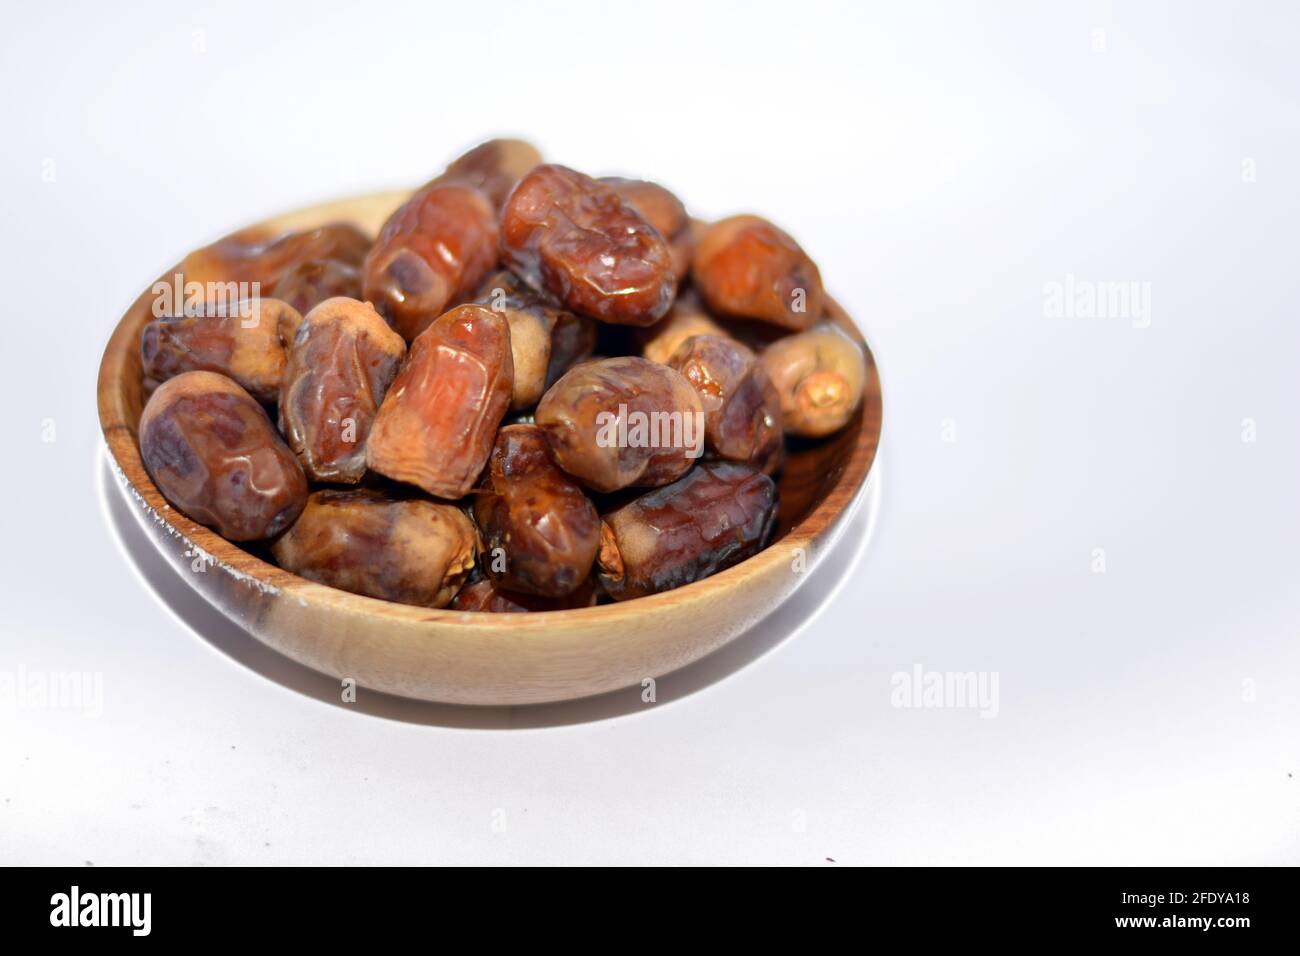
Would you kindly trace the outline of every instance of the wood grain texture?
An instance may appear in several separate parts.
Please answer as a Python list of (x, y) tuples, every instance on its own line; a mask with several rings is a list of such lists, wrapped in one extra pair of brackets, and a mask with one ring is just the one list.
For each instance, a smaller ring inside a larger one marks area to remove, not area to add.
[[(418, 608), (356, 595), (313, 583), (276, 567), (192, 521), (169, 506), (144, 470), (135, 435), (143, 400), (138, 339), (151, 314), (152, 293), (147, 289), (120, 320), (103, 355), (98, 382), (98, 407), (105, 441), (124, 494), (142, 514), (160, 549), (192, 587), (252, 635), (299, 663), (341, 679), (354, 678), (360, 686), (412, 698), (451, 703), (509, 705), (568, 700), (631, 686), (688, 665), (739, 636), (779, 606), (811, 574), (862, 493), (879, 444), (882, 416), (880, 381), (873, 358), (856, 326), (835, 302), (829, 302), (830, 317), (866, 348), (868, 371), (863, 407), (847, 428), (823, 442), (797, 444), (779, 480), (780, 507), (775, 542), (757, 556), (712, 577), (675, 590), (621, 604), (530, 614), (492, 614)], [(393, 192), (328, 203), (277, 217), (262, 225), (270, 234), (348, 219), (373, 234), (407, 193)]]

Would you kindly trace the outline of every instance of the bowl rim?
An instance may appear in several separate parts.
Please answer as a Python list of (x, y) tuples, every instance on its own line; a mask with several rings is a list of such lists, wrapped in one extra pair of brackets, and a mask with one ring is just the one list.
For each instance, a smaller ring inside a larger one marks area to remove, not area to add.
[[(792, 565), (801, 550), (811, 568), (817, 552), (828, 543), (827, 536), (852, 512), (865, 491), (867, 479), (877, 457), (883, 425), (883, 397), (875, 356), (858, 326), (832, 297), (826, 296), (827, 318), (861, 345), (866, 358), (866, 379), (863, 402), (852, 423), (859, 436), (841, 471), (827, 493), (781, 537), (750, 558), (705, 578), (675, 589), (627, 601), (589, 607), (514, 614), (428, 608), (352, 593), (303, 578), (264, 560), (188, 518), (165, 500), (143, 465), (122, 384), (138, 358), (138, 339), (152, 294), (151, 282), (117, 321), (101, 357), (97, 385), (97, 408), (104, 443), (117, 479), (151, 515), (222, 570), (261, 588), (334, 612), (439, 625), (471, 625), (476, 629), (499, 632), (561, 628), (568, 623), (620, 623), (630, 607), (647, 612), (698, 598), (709, 588), (720, 590), (746, 575), (762, 573), (780, 563)], [(298, 208), (247, 228), (281, 231), (347, 218), (346, 209), (365, 202), (397, 203), (410, 192), (381, 191)], [(167, 281), (180, 267), (179, 262), (155, 281)]]

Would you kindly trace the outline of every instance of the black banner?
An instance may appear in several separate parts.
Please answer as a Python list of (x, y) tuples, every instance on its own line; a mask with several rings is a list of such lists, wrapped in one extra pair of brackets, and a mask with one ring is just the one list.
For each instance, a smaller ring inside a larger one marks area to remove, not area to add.
[[(739, 873), (715, 909), (704, 891), (692, 891), (690, 873), (675, 873), (673, 897), (688, 903), (697, 918), (714, 921), (718, 929), (770, 931), (773, 919), (798, 928), (841, 926), (878, 932), (882, 940), (921, 933), (926, 943), (941, 941), (1123, 940), (1178, 946), (1201, 940), (1227, 945), (1293, 938), (1296, 920), (1294, 871), (1283, 869), (917, 869), (840, 872), (786, 891), (767, 886), (760, 906), (744, 906), (745, 876)], [(390, 934), (395, 940), (426, 931), (435, 910), (458, 923), (457, 936), (481, 923), (462, 919), (479, 908), (490, 917), (509, 899), (512, 925), (534, 918), (553, 926), (557, 913), (540, 893), (512, 894), (507, 887), (479, 887), (474, 877), (391, 869), (89, 869), (12, 869), (3, 909), (7, 939), (52, 942), (64, 935), (80, 942), (202, 939), (203, 943), (246, 942), (265, 924), (290, 928), (299, 941), (336, 939), (340, 922), (366, 929), (367, 943)], [(623, 923), (636, 934), (647, 930), (646, 917), (667, 918), (659, 904), (664, 892), (645, 888), (640, 878), (603, 898), (583, 892), (581, 908), (571, 898), (564, 919)]]

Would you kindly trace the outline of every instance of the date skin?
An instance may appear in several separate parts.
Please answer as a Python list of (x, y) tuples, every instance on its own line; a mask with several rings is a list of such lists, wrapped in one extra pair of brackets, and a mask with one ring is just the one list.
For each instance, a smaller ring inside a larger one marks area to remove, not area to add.
[(611, 187), (566, 167), (547, 163), (535, 168), (517, 184), (501, 213), (500, 247), (502, 262), (533, 288), (548, 292), (569, 309), (610, 323), (640, 326), (651, 324), (668, 312), (677, 289), (667, 242), (652, 225)]
[(670, 483), (687, 471), (703, 452), (704, 415), (699, 396), (683, 376), (671, 368), (633, 355), (581, 362), (564, 375), (543, 397), (533, 417), (545, 435), (552, 458), (565, 471), (593, 490), (607, 493), (631, 486), (651, 487)]
[(502, 271), (489, 278), (483, 287), (478, 302), (503, 315), (509, 323), (514, 374), (511, 408), (516, 410), (533, 407), (545, 391), (575, 362), (591, 353), (596, 341), (595, 321), (560, 308), (545, 296), (528, 287), (510, 272)]
[(434, 182), (447, 182), (470, 186), (483, 192), (497, 211), (501, 209), (512, 190), (521, 178), (543, 161), (540, 152), (526, 141), (515, 139), (493, 139), (476, 146), (452, 162)]
[(691, 220), (683, 204), (677, 196), (664, 187), (654, 182), (618, 177), (603, 177), (598, 181), (611, 187), (651, 225), (658, 231), (669, 247), (674, 275), (679, 283), (684, 280), (690, 269), (694, 248), (694, 240)]
[(785, 432), (796, 436), (815, 438), (831, 434), (846, 426), (862, 402), (866, 376), (865, 357), (858, 344), (832, 325), (823, 326), (775, 341), (762, 354), (760, 361), (777, 391)]
[(140, 419), (139, 440), (142, 460), (154, 483), (173, 506), (196, 522), (210, 527), (230, 541), (253, 541), (272, 537), (292, 524), (304, 507), (309, 487), (297, 459), (281, 439), (262, 406), (243, 388), (223, 375), (203, 370), (180, 374), (159, 386), (147, 403)]
[(312, 309), (303, 320), (291, 348), (279, 402), (279, 427), (311, 480), (356, 484), (366, 471), (365, 446), (376, 414), (406, 352), (406, 343), (369, 304), (346, 298), (331, 298)]
[(282, 275), (273, 288), (273, 295), (290, 305), (304, 315), (327, 299), (339, 297), (361, 299), (363, 293), (362, 274), (359, 266), (339, 260), (329, 259), (307, 261)]
[(418, 191), (391, 215), (363, 263), (363, 294), (409, 343), (452, 305), (469, 299), (497, 262), (497, 216), (489, 200), (478, 189), (453, 183), (434, 182)]
[(483, 536), (485, 573), (499, 588), (545, 597), (566, 597), (589, 578), (600, 539), (600, 520), (595, 507), (579, 486), (552, 463), (541, 428), (523, 424), (504, 427), (498, 433), (483, 485), (475, 495), (474, 516)]
[(673, 589), (700, 580), (755, 554), (764, 546), (775, 519), (776, 487), (771, 478), (746, 465), (727, 462), (705, 462), (675, 483), (649, 492), (605, 516), (598, 562), (599, 581), (613, 599), (621, 601)]
[(280, 567), (314, 581), (354, 593), (407, 604), (436, 608), (446, 606), (474, 567), (478, 547), (475, 526), (458, 507), (417, 499), (396, 499), (373, 490), (320, 490), (311, 495), (300, 518), (272, 547), (272, 554)]
[(594, 606), (597, 598), (594, 582), (591, 578), (586, 579), (578, 588), (563, 598), (549, 598), (511, 592), (497, 586), (489, 578), (476, 571), (447, 606), (450, 610), (502, 613), (524, 613), (563, 610)]
[(165, 317), (149, 322), (141, 334), (141, 353), (143, 376), (159, 383), (185, 372), (196, 371), (218, 372), (231, 378), (262, 402), (274, 402), (278, 396), (287, 363), (287, 351), (303, 317), (291, 306), (277, 299), (265, 298), (258, 300), (238, 303), (221, 314), (182, 315)]
[(719, 315), (760, 320), (794, 331), (807, 329), (821, 318), (824, 307), (824, 293), (819, 271), (813, 261), (790, 236), (768, 221), (757, 216), (743, 215), (722, 220), (703, 230), (695, 250), (692, 273), (696, 285), (709, 308)]
[(334, 260), (358, 267), (372, 244), (370, 238), (353, 224), (340, 222), (327, 224), (311, 230), (268, 236), (261, 230), (242, 230), (188, 255), (179, 269), (187, 282), (260, 282), (262, 294), (267, 294), (283, 275), (304, 263), (315, 260)]
[(699, 394), (705, 415), (706, 448), (718, 458), (750, 464), (767, 474), (773, 474), (782, 464), (784, 447), (780, 398), (758, 358), (748, 347), (728, 337), (708, 334), (690, 337), (680, 345), (667, 364), (681, 373)]
[(483, 306), (472, 304), (457, 307), (439, 318), (412, 342), (407, 360), (388, 390), (374, 422), (365, 448), (369, 468), (390, 478), (415, 485), (436, 496), (453, 500), (465, 496), (474, 486), (493, 447), (496, 430), (509, 407), (514, 384), (509, 325), (502, 316)]

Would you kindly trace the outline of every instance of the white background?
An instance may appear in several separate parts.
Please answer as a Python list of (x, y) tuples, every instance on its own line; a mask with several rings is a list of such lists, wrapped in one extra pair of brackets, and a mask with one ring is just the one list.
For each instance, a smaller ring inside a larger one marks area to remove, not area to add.
[[(3, 0), (0, 258), (4, 430), (1, 671), (102, 673), (102, 713), (0, 704), (0, 861), (72, 864), (292, 862), (991, 863), (1279, 863), (1300, 861), (1300, 482), (1297, 297), (1300, 208), (1300, 15), (1288, 4), (589, 4), (182, 4), (21, 4)], [(334, 196), (420, 183), (471, 142), (511, 131), (536, 140), (548, 156), (593, 173), (647, 174), (673, 187), (700, 216), (756, 210), (787, 226), (817, 258), (829, 286), (860, 320), (881, 362), (887, 406), (877, 525), (861, 556), (836, 554), (845, 585), (801, 632), (721, 682), (617, 712), (480, 713), (326, 704), (313, 677), (285, 672), (191, 608), (192, 631), (149, 589), (121, 546), (102, 492), (94, 377), (109, 329), (144, 284), (187, 249), (269, 214)], [(1048, 317), (1043, 288), (1071, 274), (1080, 280), (1150, 282), (1152, 322)], [(999, 712), (891, 707), (891, 675), (913, 669), (997, 673)]]

